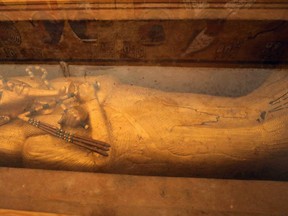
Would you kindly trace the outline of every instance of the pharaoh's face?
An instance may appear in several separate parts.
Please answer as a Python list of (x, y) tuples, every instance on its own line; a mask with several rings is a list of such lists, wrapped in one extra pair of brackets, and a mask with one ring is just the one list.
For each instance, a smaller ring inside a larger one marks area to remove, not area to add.
[(29, 85), (21, 81), (15, 80), (10, 80), (6, 81), (2, 79), (0, 82), (0, 89), (5, 89), (11, 91), (16, 91), (16, 92), (20, 89), (27, 88), (25, 87), (30, 87)]
[(10, 81), (4, 82), (6, 81), (1, 80), (0, 87), (0, 116), (3, 115), (12, 116), (10, 117), (15, 117), (24, 111), (27, 106), (30, 102), (26, 96), (22, 94), (24, 87), (25, 89), (28, 85), (22, 82), (18, 81)]

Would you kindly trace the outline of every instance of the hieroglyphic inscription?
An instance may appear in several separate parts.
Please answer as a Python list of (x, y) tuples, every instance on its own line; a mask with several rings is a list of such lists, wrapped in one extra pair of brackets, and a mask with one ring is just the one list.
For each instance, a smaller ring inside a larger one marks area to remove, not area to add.
[(99, 43), (99, 47), (101, 56), (105, 56), (110, 57), (115, 53), (115, 44), (114, 42), (106, 41), (102, 41)]
[(21, 52), (22, 56), (24, 56), (30, 59), (32, 59), (38, 57), (42, 58), (43, 56), (43, 50), (35, 47), (34, 48), (30, 48), (22, 49)]
[(166, 37), (163, 25), (158, 24), (154, 24), (150, 25), (151, 24), (148, 24), (140, 26), (139, 31), (139, 35), (141, 42), (142, 45), (149, 46), (154, 46), (159, 45), (164, 43)]
[(5, 55), (5, 57), (8, 58), (16, 58), (18, 55), (18, 49), (14, 47), (5, 47), (3, 48)]
[(231, 59), (235, 57), (240, 49), (242, 44), (244, 43), (244, 41), (239, 39), (235, 39), (229, 43), (220, 43), (215, 52), (215, 59)]
[(0, 22), (0, 57), (4, 58), (5, 59), (11, 59), (15, 58), (19, 56), (19, 52), (17, 47), (18, 47), (21, 45), (22, 41), (21, 36), (18, 30), (12, 21), (7, 21), (3, 22)]
[(121, 57), (124, 58), (130, 58), (137, 59), (144, 58), (145, 56), (145, 49), (143, 47), (139, 47), (137, 43), (135, 43), (128, 41), (124, 41), (123, 46), (123, 48), (121, 52)]
[(21, 44), (22, 40), (21, 41), (21, 36), (18, 30), (13, 23), (13, 22), (8, 21), (6, 22), (0, 22), (0, 47), (3, 46), (18, 46)]
[(261, 54), (260, 52), (260, 56), (263, 61), (268, 60), (277, 60), (281, 61), (281, 57), (284, 52), (285, 46), (285, 42), (279, 41), (271, 41), (266, 43), (264, 49), (263, 47)]

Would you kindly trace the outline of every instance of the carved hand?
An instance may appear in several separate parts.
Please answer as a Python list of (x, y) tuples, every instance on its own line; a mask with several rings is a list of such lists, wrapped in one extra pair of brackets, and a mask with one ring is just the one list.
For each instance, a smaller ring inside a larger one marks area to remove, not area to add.
[(97, 98), (96, 91), (98, 87), (99, 89), (99, 83), (96, 83), (92, 84), (87, 82), (78, 86), (78, 99), (82, 102), (87, 102), (93, 100)]
[(77, 107), (73, 107), (68, 109), (63, 113), (62, 117), (58, 123), (66, 125), (70, 127), (76, 127), (80, 126), (85, 127), (85, 122), (88, 116), (88, 114), (82, 107), (78, 106)]

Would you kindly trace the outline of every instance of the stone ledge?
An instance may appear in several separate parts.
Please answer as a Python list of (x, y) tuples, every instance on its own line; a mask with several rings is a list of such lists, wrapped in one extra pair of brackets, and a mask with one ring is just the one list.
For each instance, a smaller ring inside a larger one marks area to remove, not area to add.
[(88, 215), (136, 215), (140, 216), (145, 215), (217, 215), (246, 215), (285, 215), (288, 211), (288, 207), (286, 204), (288, 200), (288, 184), (284, 182), (254, 181), (218, 180), (210, 179), (180, 178), (134, 176), (122, 175), (99, 174), (72, 172), (3, 168), (0, 168), (0, 208), (30, 211), (48, 212), (53, 213)]

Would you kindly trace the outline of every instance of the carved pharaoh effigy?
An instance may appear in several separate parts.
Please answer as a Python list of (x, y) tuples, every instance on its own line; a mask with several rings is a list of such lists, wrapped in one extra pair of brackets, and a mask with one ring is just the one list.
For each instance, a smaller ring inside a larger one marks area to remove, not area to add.
[[(288, 74), (286, 69), (266, 71), (266, 77), (259, 87), (238, 97), (234, 97), (164, 90), (145, 86), (139, 82), (137, 86), (128, 84), (116, 73), (108, 75), (107, 71), (123, 70), (124, 74), (131, 69), (114, 67), (106, 69), (106, 75), (58, 77), (51, 79), (43, 79), (35, 73), (46, 71), (37, 66), (33, 77), (31, 71), (34, 67), (28, 67), (29, 76), (19, 76), (2, 80), (1, 97), (1, 113), (2, 117), (0, 161), (2, 165), (37, 168), (151, 175), (221, 177), (231, 177), (238, 178), (250, 176), (262, 177), (264, 169), (271, 169), (264, 178), (277, 174), (284, 179), (288, 169), (283, 165), (288, 159), (286, 155), (287, 149), (287, 92)], [(154, 67), (143, 67), (147, 70), (158, 70), (160, 78), (169, 68), (159, 70)], [(166, 77), (163, 83), (172, 81)], [(149, 77), (146, 73), (140, 75)], [(96, 68), (90, 67), (92, 71)]]

